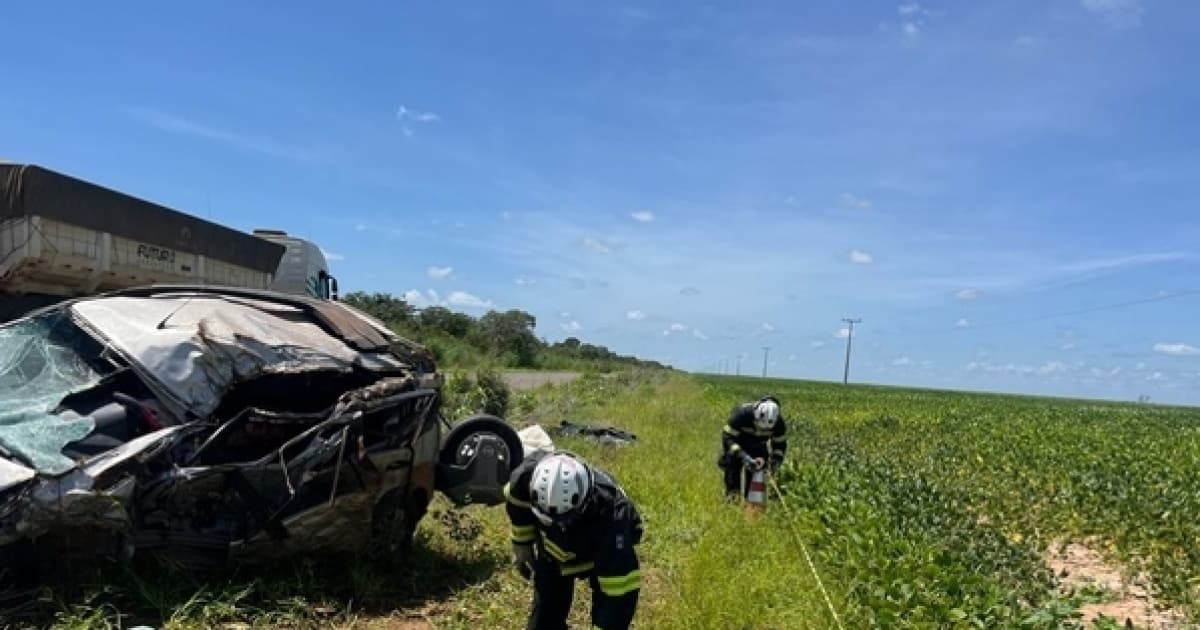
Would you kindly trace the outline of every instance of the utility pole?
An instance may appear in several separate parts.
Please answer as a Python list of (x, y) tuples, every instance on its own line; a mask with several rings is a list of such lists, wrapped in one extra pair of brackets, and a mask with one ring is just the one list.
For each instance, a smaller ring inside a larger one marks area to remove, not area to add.
[(842, 321), (848, 324), (846, 354), (844, 377), (843, 384), (848, 384), (848, 377), (850, 365), (851, 350), (854, 324), (863, 321), (860, 319), (843, 318)]
[(736, 376), (740, 376), (740, 367), (742, 358), (742, 354), (737, 355), (737, 359)]
[(762, 375), (765, 379), (767, 375), (768, 357), (770, 348), (766, 346), (763, 347), (764, 352), (763, 367), (763, 373)]

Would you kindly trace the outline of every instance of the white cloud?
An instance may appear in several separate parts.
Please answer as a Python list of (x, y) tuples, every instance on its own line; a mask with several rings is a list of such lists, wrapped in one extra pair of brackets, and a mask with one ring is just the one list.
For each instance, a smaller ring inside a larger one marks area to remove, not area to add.
[(811, 342), (810, 341), (810, 346), (815, 349), (823, 347), (826, 343), (824, 341), (816, 340)]
[(1077, 344), (1073, 342), (1066, 342), (1060, 345), (1060, 349), (1064, 351), (1069, 351), (1073, 350), (1077, 348)]
[(1147, 381), (1163, 381), (1167, 380), (1163, 372), (1159, 371), (1156, 371), (1151, 374), (1145, 377)]
[(765, 322), (761, 324), (762, 330), (766, 332), (771, 332), (775, 331), (775, 327), (769, 323)]
[(535, 278), (524, 276), (518, 276), (514, 281), (514, 283), (520, 286), (528, 286), (536, 284), (538, 282)]
[(702, 341), (706, 341), (710, 338), (698, 329), (693, 329), (692, 333), (695, 338)]
[(572, 320), (565, 323), (560, 324), (561, 328), (566, 332), (576, 332), (582, 330), (582, 326), (576, 320)]
[(873, 263), (873, 257), (868, 253), (856, 249), (849, 252), (849, 260), (851, 263), (864, 265)]
[(402, 131), (405, 135), (410, 137), (414, 135), (414, 130), (413, 123), (422, 124), (426, 124), (441, 121), (441, 117), (437, 114), (432, 112), (423, 112), (411, 109), (401, 104), (396, 111), (396, 119), (400, 122)]
[(936, 16), (938, 14), (923, 7), (917, 2), (907, 2), (897, 6), (897, 12), (901, 19), (901, 29), (905, 38), (910, 41), (917, 39), (919, 37), (921, 30), (926, 24), (926, 18)]
[(909, 366), (913, 363), (909, 357), (905, 356), (902, 356), (893, 360), (892, 363), (893, 366)]
[(570, 319), (571, 317), (571, 313), (563, 311), (559, 313), (560, 318), (565, 319)]
[(850, 208), (865, 209), (869, 209), (872, 207), (872, 203), (869, 199), (852, 194), (854, 193), (845, 192), (840, 195), (839, 200), (842, 205)]
[(475, 308), (491, 308), (494, 306), (492, 302), (463, 291), (453, 291), (447, 298), (447, 303), (451, 305)]
[(955, 297), (960, 300), (969, 301), (978, 299), (983, 294), (978, 289), (972, 288), (964, 288), (956, 293)]
[(1048, 361), (1038, 368), (1037, 370), (1040, 375), (1047, 376), (1067, 371), (1067, 366), (1063, 363), (1059, 361)]
[(511, 220), (513, 216), (511, 212), (507, 211), (502, 211), (499, 215), (502, 220), (507, 221)]
[(452, 267), (444, 267), (430, 266), (427, 270), (428, 276), (433, 279), (446, 279), (451, 275), (453, 271)]
[(687, 327), (680, 323), (676, 322), (671, 324), (662, 332), (663, 336), (669, 336), (676, 333), (681, 333), (686, 331)]
[(325, 257), (327, 261), (341, 261), (345, 260), (345, 256), (335, 253), (331, 252), (321, 249), (321, 254)]
[(646, 314), (639, 310), (630, 310), (626, 312), (626, 319), (633, 321), (640, 321), (646, 319)]
[(700, 291), (698, 288), (691, 286), (685, 286), (680, 290), (680, 294), (686, 296), (692, 297), (700, 295)]
[(612, 247), (606, 243), (593, 237), (587, 237), (583, 239), (583, 245), (589, 249), (598, 253), (605, 254), (612, 254)]
[(355, 226), (355, 230), (360, 232), (365, 231), (366, 231), (368, 226), (366, 224), (362, 223), (357, 223)]
[(960, 318), (956, 323), (955, 326), (961, 328), (965, 328), (971, 326), (968, 320), (964, 318)]
[(1141, 0), (1081, 0), (1081, 6), (1086, 10), (1101, 17), (1113, 27), (1119, 29), (1139, 27), (1144, 9), (1141, 4)]
[(1182, 356), (1200, 354), (1200, 350), (1190, 345), (1183, 343), (1170, 343), (1160, 342), (1154, 344), (1153, 349), (1156, 352), (1176, 356)]
[(647, 223), (651, 222), (655, 220), (655, 215), (649, 211), (637, 211), (630, 214), (631, 218), (638, 222)]
[(795, 361), (797, 358), (798, 357), (794, 354), (790, 354), (787, 358), (788, 361)]
[(423, 308), (431, 306), (453, 306), (473, 308), (491, 308), (495, 305), (492, 302), (463, 291), (456, 291), (452, 292), (444, 298), (439, 295), (437, 291), (431, 289), (423, 293), (414, 289), (405, 292), (403, 296), (405, 301), (419, 308)]
[(834, 332), (833, 335), (836, 338), (843, 339), (849, 336), (849, 327), (843, 327)]

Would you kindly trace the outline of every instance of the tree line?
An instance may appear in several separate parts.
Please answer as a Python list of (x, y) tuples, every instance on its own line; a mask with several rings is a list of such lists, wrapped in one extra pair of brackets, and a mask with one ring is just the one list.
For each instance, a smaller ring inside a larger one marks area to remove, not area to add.
[(474, 367), (492, 365), (499, 367), (551, 369), (593, 369), (605, 371), (624, 366), (667, 368), (659, 362), (642, 360), (633, 356), (621, 355), (601, 345), (589, 344), (573, 336), (552, 344), (536, 336), (536, 317), (517, 308), (504, 311), (490, 310), (481, 316), (475, 317), (440, 306), (418, 308), (401, 298), (388, 293), (353, 292), (342, 297), (346, 303), (380, 320), (396, 332), (428, 347), (438, 362), (453, 367)]

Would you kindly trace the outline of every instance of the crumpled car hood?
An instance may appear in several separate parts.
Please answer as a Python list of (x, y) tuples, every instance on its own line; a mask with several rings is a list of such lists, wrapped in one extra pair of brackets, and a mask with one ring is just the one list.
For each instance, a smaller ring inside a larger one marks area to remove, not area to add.
[(70, 307), (80, 326), (106, 341), (138, 370), (180, 417), (208, 418), (234, 383), (270, 373), (349, 371), (355, 364), (386, 362), (388, 367), (401, 368), (399, 361), (378, 353), (368, 359), (300, 315), (299, 309), (283, 304), (201, 295), (181, 295), (165, 297), (113, 297), (79, 302)]

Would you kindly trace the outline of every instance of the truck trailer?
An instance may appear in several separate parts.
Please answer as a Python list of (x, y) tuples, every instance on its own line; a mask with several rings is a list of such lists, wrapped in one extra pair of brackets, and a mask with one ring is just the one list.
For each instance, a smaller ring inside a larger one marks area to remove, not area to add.
[(252, 235), (32, 164), (0, 163), (0, 323), (35, 309), (66, 299), (147, 285), (186, 284), (275, 290), (327, 299), (336, 299), (336, 281), (330, 276), (324, 257), (316, 245), (275, 230), (261, 230)]

